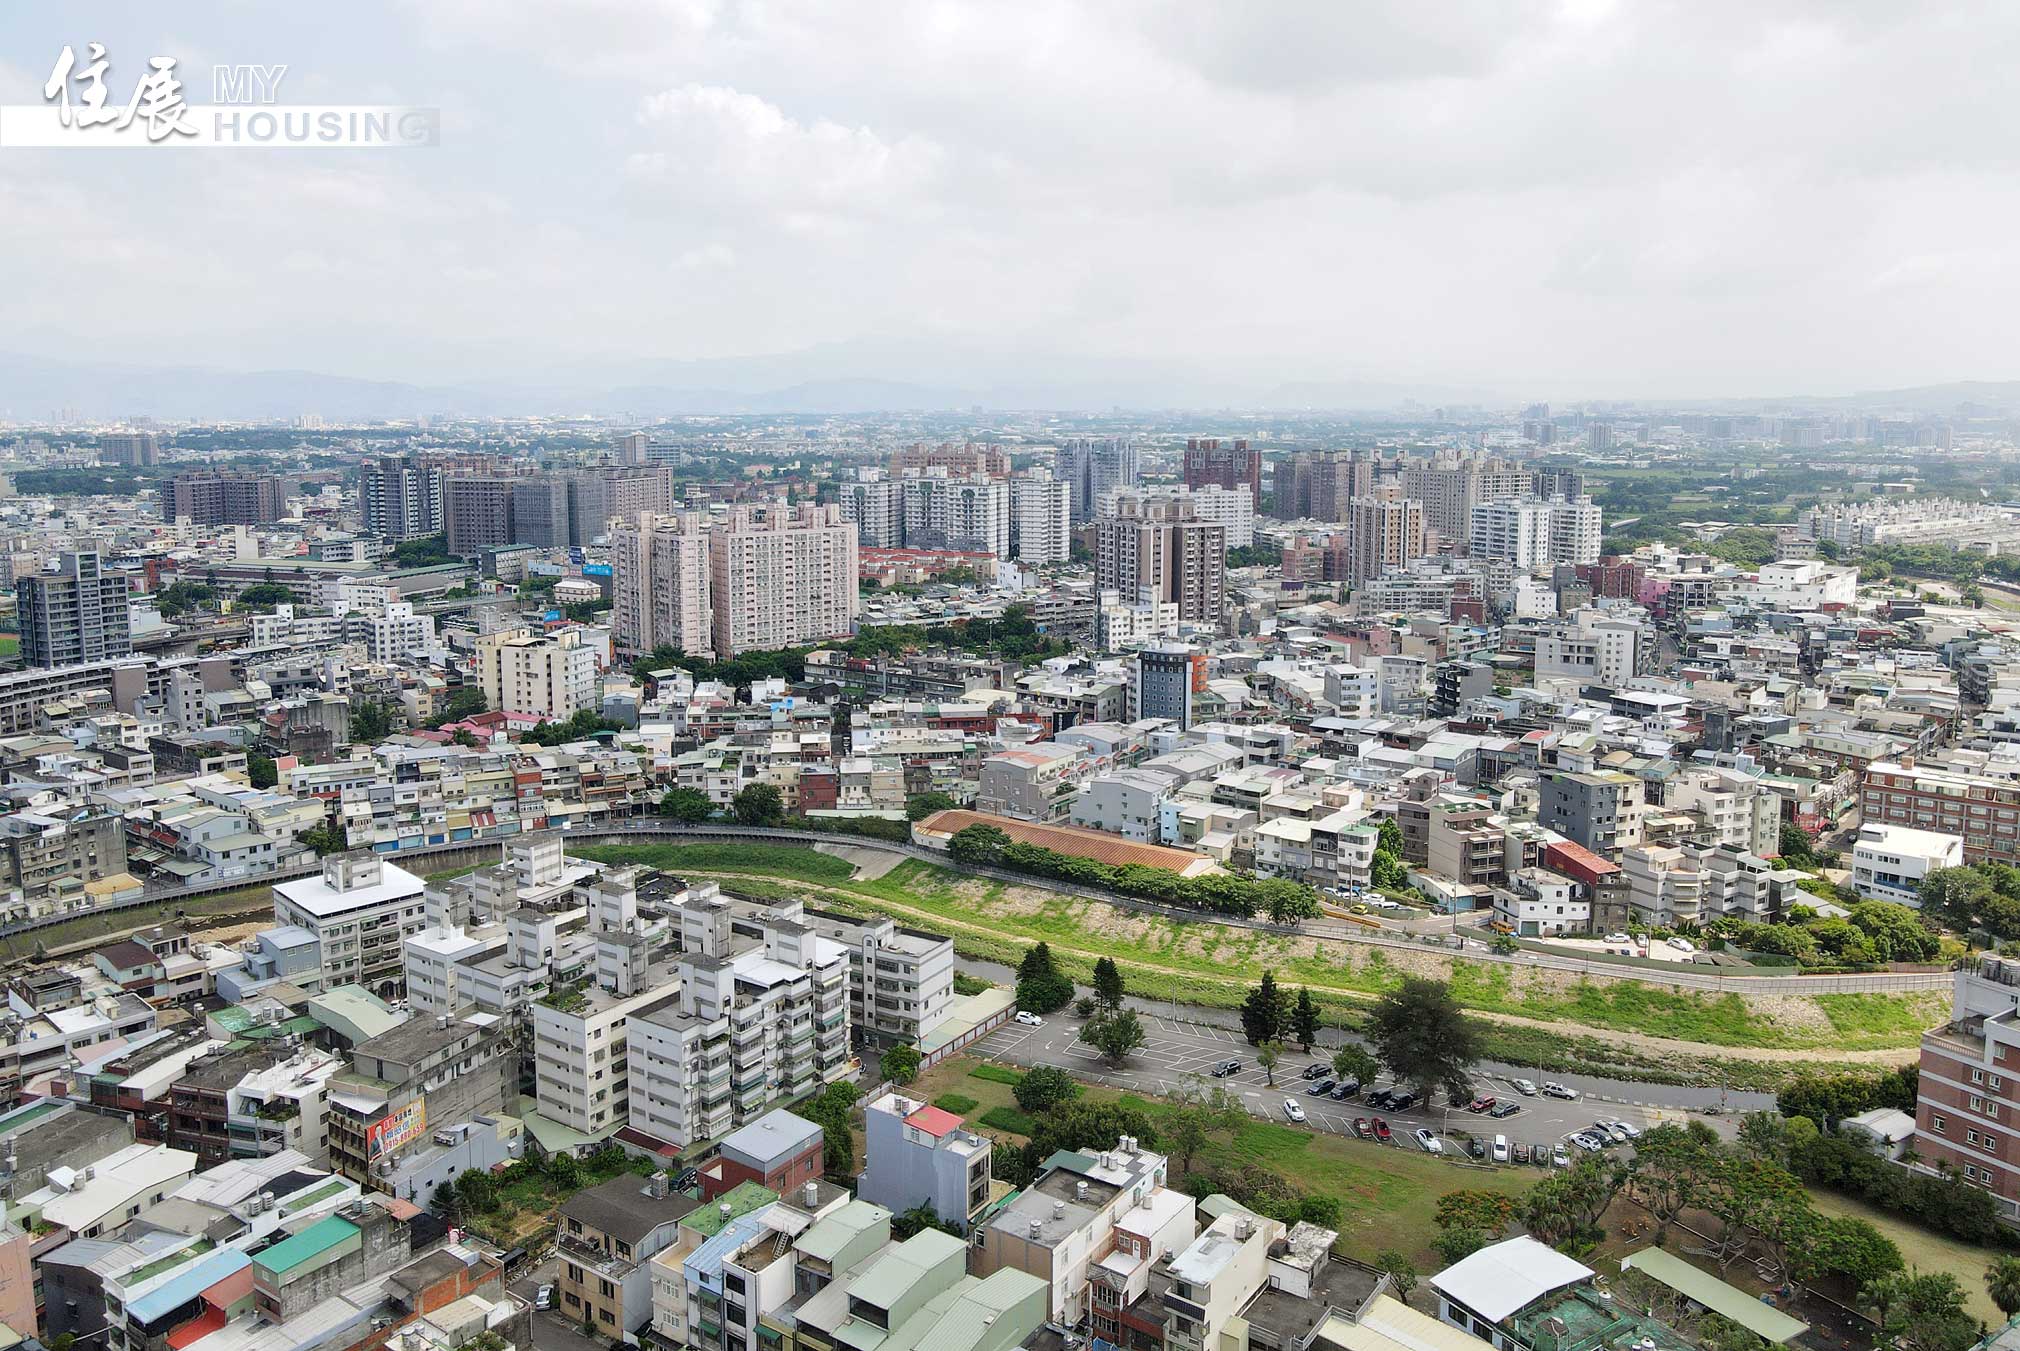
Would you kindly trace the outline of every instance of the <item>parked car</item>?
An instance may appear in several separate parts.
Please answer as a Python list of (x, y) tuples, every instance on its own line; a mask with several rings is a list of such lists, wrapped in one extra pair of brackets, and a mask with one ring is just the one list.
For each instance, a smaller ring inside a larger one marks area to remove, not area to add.
[(1633, 941), (1630, 935), (1624, 932), (1615, 932), (1605, 936), (1603, 941), (1609, 944), (1628, 944)]
[(1419, 1128), (1412, 1133), (1416, 1141), (1425, 1152), (1436, 1155), (1444, 1153), (1442, 1143), (1433, 1132), (1426, 1128)]
[(1544, 1083), (1541, 1090), (1544, 1096), (1565, 1100), (1576, 1100), (1581, 1096), (1578, 1090), (1573, 1089), (1554, 1081), (1549, 1081)]
[(1299, 1076), (1305, 1080), (1312, 1080), (1328, 1073), (1326, 1066), (1318, 1063), (1314, 1063), (1304, 1067)]
[(1211, 1072), (1213, 1077), (1225, 1077), (1235, 1074), (1241, 1069), (1242, 1063), (1239, 1059), (1228, 1059), (1220, 1062), (1214, 1066)]
[(1391, 1130), (1387, 1122), (1379, 1116), (1372, 1120), (1372, 1126), (1375, 1136), (1379, 1141), (1388, 1142), (1391, 1138)]
[(1352, 1124), (1354, 1133), (1357, 1137), (1365, 1139), (1373, 1137), (1372, 1125), (1367, 1117), (1356, 1117)]
[(1388, 1103), (1389, 1110), (1400, 1112), (1409, 1110), (1416, 1105), (1417, 1097), (1413, 1092), (1404, 1091), (1397, 1093), (1392, 1093)]
[(1589, 1152), (1597, 1152), (1601, 1147), (1600, 1142), (1590, 1134), (1586, 1132), (1574, 1133), (1570, 1138), (1570, 1142)]
[(1693, 954), (1696, 950), (1694, 943), (1686, 938), (1676, 937), (1669, 940), (1670, 946), (1677, 951), (1687, 954)]
[(1565, 1147), (1560, 1143), (1553, 1150), (1551, 1162), (1554, 1167), (1562, 1169), (1569, 1169), (1571, 1161)]
[(544, 1310), (552, 1309), (554, 1305), (555, 1287), (551, 1284), (541, 1284), (536, 1292), (535, 1309)]
[(1498, 1135), (1494, 1137), (1491, 1152), (1493, 1161), (1499, 1163), (1506, 1163), (1510, 1161), (1510, 1148), (1506, 1135)]
[(698, 1185), (699, 1176), (698, 1169), (693, 1167), (687, 1167), (679, 1174), (672, 1185), (673, 1191), (686, 1191)]
[(1313, 1083), (1307, 1091), (1312, 1096), (1325, 1096), (1329, 1094), (1335, 1085), (1335, 1081), (1329, 1077), (1320, 1079)]
[(1394, 1088), (1388, 1089), (1377, 1089), (1370, 1092), (1366, 1100), (1370, 1106), (1380, 1109), (1388, 1109), (1395, 1092)]
[(1283, 1103), (1284, 1114), (1292, 1123), (1302, 1123), (1306, 1121), (1306, 1114), (1302, 1106), (1293, 1099), (1287, 1097)]
[(1536, 1096), (1538, 1092), (1537, 1084), (1532, 1080), (1525, 1078), (1518, 1078), (1511, 1081), (1513, 1086), (1517, 1091), (1525, 1096)]
[(1504, 1119), (1517, 1113), (1521, 1110), (1520, 1104), (1507, 1102), (1497, 1104), (1488, 1113), (1491, 1118), (1498, 1119)]
[(1620, 1122), (1607, 1121), (1597, 1124), (1604, 1129), (1614, 1142), (1623, 1144), (1631, 1142), (1631, 1138)]
[(1350, 1077), (1333, 1085), (1330, 1096), (1335, 1100), (1345, 1100), (1353, 1097), (1359, 1092), (1360, 1086), (1358, 1079)]
[(1642, 1132), (1640, 1128), (1628, 1122), (1622, 1121), (1612, 1123), (1625, 1133), (1629, 1141), (1637, 1140), (1641, 1136)]
[(1477, 1160), (1485, 1158), (1487, 1152), (1485, 1144), (1477, 1138), (1467, 1140), (1466, 1149), (1471, 1157)]
[(1496, 1106), (1496, 1099), (1488, 1094), (1474, 1097), (1467, 1106), (1467, 1110), (1476, 1114), (1485, 1112)]
[(1024, 1010), (1018, 1010), (1015, 1016), (1015, 1021), (1020, 1024), (1031, 1027), (1043, 1027), (1043, 1021), (1038, 1015)]

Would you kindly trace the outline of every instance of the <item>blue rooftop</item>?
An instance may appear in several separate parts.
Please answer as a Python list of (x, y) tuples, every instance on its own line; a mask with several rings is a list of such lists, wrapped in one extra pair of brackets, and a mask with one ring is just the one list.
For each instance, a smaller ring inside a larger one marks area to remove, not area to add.
[(702, 1244), (683, 1261), (683, 1269), (712, 1287), (720, 1281), (723, 1260), (764, 1229), (763, 1218), (772, 1207), (769, 1205), (735, 1218)]
[(251, 1258), (244, 1252), (234, 1249), (220, 1249), (195, 1260), (154, 1289), (130, 1301), (127, 1306), (130, 1318), (146, 1324), (168, 1315), (195, 1298), (205, 1289), (251, 1265)]

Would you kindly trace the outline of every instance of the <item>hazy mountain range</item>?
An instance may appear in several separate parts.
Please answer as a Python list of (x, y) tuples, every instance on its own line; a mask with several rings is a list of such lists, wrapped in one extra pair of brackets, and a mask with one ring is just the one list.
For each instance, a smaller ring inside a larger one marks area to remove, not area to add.
[[(57, 361), (0, 353), (0, 418), (35, 423), (72, 411), (87, 420), (147, 416), (173, 420), (282, 419), (313, 413), (335, 422), (422, 416), (600, 415), (644, 419), (694, 414), (844, 414), (952, 410), (1107, 412), (1113, 410), (1260, 410), (1356, 413), (1421, 412), (1442, 404), (1509, 408), (1527, 400), (1514, 392), (1472, 387), (1398, 383), (1365, 378), (1261, 380), (1165, 364), (1030, 358), (940, 345), (850, 344), (774, 356), (683, 361), (629, 361), (549, 367), (534, 379), (491, 379), (439, 384), (364, 379), (300, 370), (241, 371)], [(1965, 409), (1996, 413), (2020, 409), (2020, 381), (1953, 383), (1860, 394), (1687, 401), (1702, 406), (1953, 414)]]

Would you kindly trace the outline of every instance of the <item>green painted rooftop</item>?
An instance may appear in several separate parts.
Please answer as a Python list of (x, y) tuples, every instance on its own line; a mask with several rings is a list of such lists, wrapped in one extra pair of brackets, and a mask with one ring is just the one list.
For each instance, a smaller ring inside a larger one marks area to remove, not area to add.
[(298, 1234), (253, 1255), (254, 1262), (272, 1272), (282, 1273), (321, 1255), (359, 1232), (358, 1227), (337, 1216), (328, 1216)]

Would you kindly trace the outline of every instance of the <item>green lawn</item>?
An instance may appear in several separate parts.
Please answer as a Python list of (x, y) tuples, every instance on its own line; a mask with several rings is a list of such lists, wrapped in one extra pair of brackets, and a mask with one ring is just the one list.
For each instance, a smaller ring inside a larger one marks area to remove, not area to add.
[[(1114, 957), (1131, 986), (1147, 996), (1206, 1006), (1235, 1007), (1263, 970), (1274, 969), (1281, 983), (1309, 987), (1334, 1022), (1353, 1026), (1372, 997), (1396, 985), (1402, 976), (1380, 947), (1341, 943), (1309, 956), (1279, 936), (1212, 924), (1124, 914), (1097, 902), (1061, 895), (1009, 905), (1005, 884), (978, 880), (916, 860), (906, 860), (879, 879), (851, 880), (848, 862), (796, 846), (630, 845), (591, 847), (580, 852), (609, 861), (645, 863), (690, 872), (735, 872), (798, 880), (821, 889), (823, 906), (890, 914), (950, 933), (961, 956), (1015, 966), (1032, 942), (1047, 940), (1065, 973), (1086, 985), (1098, 954)], [(1566, 987), (1517, 983), (1514, 967), (1462, 959), (1451, 964), (1451, 988), (1465, 1007), (1576, 1027), (1650, 1035), (1723, 1047), (1818, 1048), (1843, 1051), (1910, 1047), (1940, 1014), (1940, 998), (1924, 994), (1819, 996), (1817, 1020), (1775, 1020), (1742, 998), (1674, 991), (1630, 981), (1589, 981)], [(1677, 1057), (1645, 1058), (1589, 1037), (1527, 1036), (1536, 1029), (1490, 1027), (1488, 1053), (1551, 1071), (1584, 1071), (1631, 1079), (1676, 1073)], [(1732, 1086), (1770, 1086), (1788, 1072), (1781, 1066), (1726, 1063), (1720, 1071)], [(796, 895), (790, 886), (739, 880), (736, 890), (763, 897)]]
[(1983, 1273), (1998, 1253), (1929, 1230), (1910, 1221), (1834, 1191), (1812, 1188), (1809, 1193), (1816, 1210), (1828, 1216), (1848, 1216), (1866, 1220), (1898, 1246), (1908, 1266), (1926, 1271), (1947, 1272), (1954, 1275), (1966, 1294), (1969, 1313), (1996, 1328), (2006, 1321), (1987, 1295)]
[(0, 659), (9, 659), (18, 657), (20, 649), (20, 640), (18, 634), (0, 634)]

